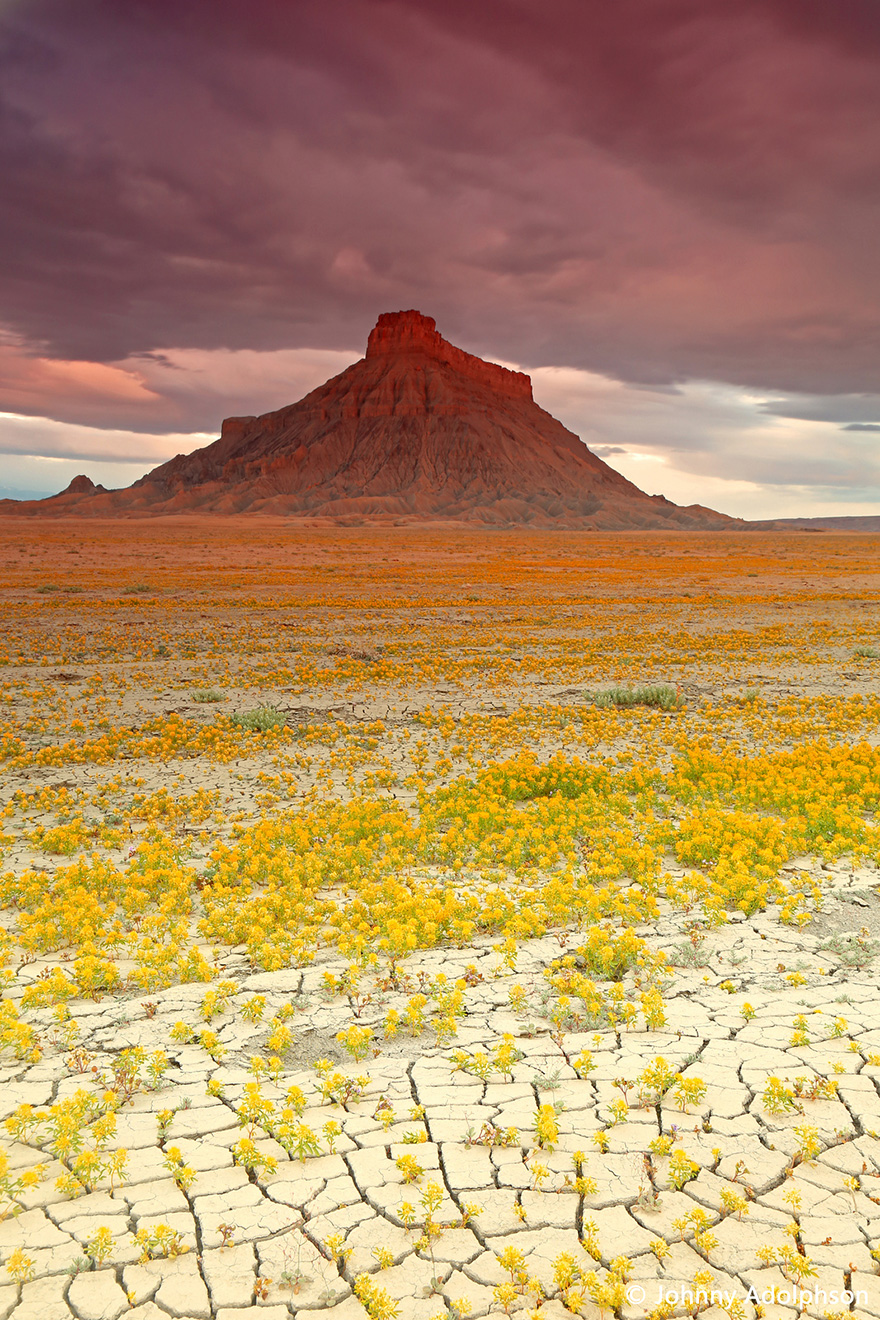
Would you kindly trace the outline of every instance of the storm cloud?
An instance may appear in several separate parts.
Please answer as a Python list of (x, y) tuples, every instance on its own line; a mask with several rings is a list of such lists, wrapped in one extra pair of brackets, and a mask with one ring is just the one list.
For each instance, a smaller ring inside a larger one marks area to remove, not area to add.
[[(0, 250), (0, 410), (115, 431), (149, 434), (214, 433), (224, 412), (263, 411), (290, 401), (358, 355), (379, 312), (412, 306), (434, 316), (445, 336), (474, 352), (536, 368), (570, 369), (626, 385), (636, 415), (639, 390), (662, 391), (691, 418), (678, 387), (694, 382), (739, 392), (747, 413), (836, 423), (841, 443), (865, 441), (878, 418), (834, 402), (880, 398), (880, 14), (873, 0), (540, 0), (405, 0), (189, 1), (13, 0), (0, 16)], [(749, 480), (767, 481), (748, 421), (728, 439)], [(596, 413), (592, 440), (632, 451), (645, 437), (620, 435)], [(864, 451), (832, 449), (844, 488)]]

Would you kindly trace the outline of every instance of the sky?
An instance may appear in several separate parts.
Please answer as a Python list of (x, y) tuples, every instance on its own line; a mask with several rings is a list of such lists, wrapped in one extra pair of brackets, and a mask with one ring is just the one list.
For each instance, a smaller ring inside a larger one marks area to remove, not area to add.
[(0, 0), (0, 494), (53, 493), (81, 471), (108, 486), (124, 486), (166, 458), (211, 442), (224, 415), (262, 413), (292, 402), (360, 356), (379, 313), (418, 307), (453, 344), (531, 373), (536, 398), (612, 465), (649, 492), (747, 517), (880, 513), (880, 3), (876, 0), (441, 0)]

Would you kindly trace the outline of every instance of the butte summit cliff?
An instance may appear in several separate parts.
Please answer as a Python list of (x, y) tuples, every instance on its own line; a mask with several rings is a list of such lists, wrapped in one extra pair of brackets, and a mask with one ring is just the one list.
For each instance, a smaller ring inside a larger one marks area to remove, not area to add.
[(40, 501), (0, 501), (2, 514), (105, 517), (166, 515), (180, 513), (229, 514), (257, 513), (323, 520), (386, 522), (461, 521), (474, 524), (613, 529), (724, 529), (739, 522), (700, 506), (678, 507), (661, 496), (648, 496), (588, 450), (580, 439), (533, 401), (530, 377), (465, 353), (441, 338), (432, 319), (412, 310), (383, 314), (370, 334), (365, 357), (295, 403), (265, 415), (225, 419), (219, 439), (203, 448), (169, 460), (126, 489), (107, 491), (78, 476), (63, 493)]

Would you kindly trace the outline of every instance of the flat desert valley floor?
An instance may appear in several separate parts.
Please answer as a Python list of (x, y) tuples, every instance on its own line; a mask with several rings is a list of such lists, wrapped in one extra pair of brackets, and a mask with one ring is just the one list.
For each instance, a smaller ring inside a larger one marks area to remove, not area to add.
[(515, 1314), (542, 1318), (880, 1316), (880, 537), (795, 533), (601, 535), (404, 527), (305, 527), (278, 519), (176, 519), (106, 523), (6, 520), (0, 529), (0, 795), (2, 1012), (0, 1016), (0, 1320), (138, 1320), (312, 1317), (432, 1320)]

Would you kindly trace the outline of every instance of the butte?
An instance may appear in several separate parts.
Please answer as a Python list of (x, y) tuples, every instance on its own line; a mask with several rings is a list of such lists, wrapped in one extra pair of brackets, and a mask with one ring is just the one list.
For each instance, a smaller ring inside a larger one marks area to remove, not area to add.
[(650, 497), (591, 452), (579, 438), (534, 402), (530, 377), (466, 353), (441, 338), (432, 319), (413, 310), (382, 314), (370, 335), (365, 357), (292, 405), (261, 415), (225, 419), (218, 441), (164, 463), (126, 489), (107, 491), (80, 475), (61, 494), (39, 501), (0, 501), (0, 512), (8, 515), (122, 517), (192, 513), (281, 515), (307, 520), (383, 523), (456, 522), (501, 526), (564, 527), (604, 530), (651, 529), (726, 529), (743, 524), (699, 505), (679, 507), (658, 494)]

